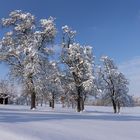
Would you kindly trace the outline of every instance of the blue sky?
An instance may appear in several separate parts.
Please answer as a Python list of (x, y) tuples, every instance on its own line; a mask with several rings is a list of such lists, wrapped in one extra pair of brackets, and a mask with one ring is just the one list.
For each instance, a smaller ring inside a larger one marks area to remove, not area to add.
[[(56, 18), (56, 23), (58, 34), (55, 44), (59, 44), (61, 39), (61, 26), (66, 24), (73, 28), (73, 29), (77, 30), (77, 34), (76, 41), (82, 44), (90, 45), (94, 47), (94, 55), (98, 58), (102, 55), (107, 55), (114, 59), (115, 62), (119, 65), (121, 70), (127, 75), (130, 80), (130, 83), (133, 83), (136, 79), (138, 83), (140, 78), (135, 79), (128, 71), (129, 67), (131, 68), (132, 62), (136, 64), (135, 69), (133, 69), (133, 74), (136, 75), (136, 72), (140, 71), (140, 64), (134, 61), (140, 61), (140, 0), (0, 0), (0, 18), (8, 16), (9, 12), (16, 9), (20, 9), (24, 11), (30, 12), (35, 15), (38, 19), (42, 18), (46, 18), (52, 16)], [(3, 77), (7, 71), (6, 66), (0, 65), (0, 76)], [(136, 94), (140, 94), (138, 87), (135, 87), (139, 93), (133, 93)]]

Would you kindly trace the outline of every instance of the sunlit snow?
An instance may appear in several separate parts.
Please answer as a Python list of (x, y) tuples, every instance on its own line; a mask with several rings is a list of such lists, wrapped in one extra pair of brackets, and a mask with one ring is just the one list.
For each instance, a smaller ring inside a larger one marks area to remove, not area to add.
[(120, 114), (112, 114), (112, 107), (102, 107), (86, 106), (86, 112), (78, 113), (71, 109), (64, 108), (62, 109), (60, 105), (57, 105), (55, 111), (48, 107), (39, 107), (35, 110), (29, 110), (29, 107), (25, 106), (19, 106), (9, 105), (5, 106), (0, 104), (0, 140), (139, 140), (140, 138), (139, 130), (140, 130), (140, 107), (130, 108), (123, 108)]

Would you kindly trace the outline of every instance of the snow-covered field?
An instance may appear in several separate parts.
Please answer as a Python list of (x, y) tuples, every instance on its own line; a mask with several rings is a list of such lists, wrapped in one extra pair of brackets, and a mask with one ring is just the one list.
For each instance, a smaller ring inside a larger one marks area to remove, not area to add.
[(48, 107), (39, 107), (35, 110), (31, 110), (26, 106), (5, 105), (0, 105), (0, 140), (140, 140), (140, 107), (128, 108), (123, 108), (121, 114), (112, 114), (112, 108), (108, 107), (86, 107), (86, 112), (78, 113), (71, 109), (63, 109), (59, 106), (54, 110), (52, 110)]

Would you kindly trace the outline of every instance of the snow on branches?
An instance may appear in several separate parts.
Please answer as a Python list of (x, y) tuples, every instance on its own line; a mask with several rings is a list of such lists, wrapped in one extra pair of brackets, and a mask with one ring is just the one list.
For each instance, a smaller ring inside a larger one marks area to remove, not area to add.
[[(31, 94), (33, 100), (35, 100), (35, 86), (34, 83), (37, 76), (41, 71), (41, 68), (44, 62), (44, 61), (48, 62), (47, 59), (49, 54), (48, 53), (49, 48), (47, 48), (48, 43), (52, 42), (56, 34), (56, 30), (54, 22), (54, 19), (51, 17), (47, 19), (42, 19), (40, 20), (40, 24), (38, 25), (35, 19), (35, 16), (27, 12), (23, 12), (20, 10), (15, 10), (9, 14), (9, 18), (3, 18), (1, 23), (3, 27), (7, 27), (10, 31), (5, 34), (0, 43), (1, 44), (0, 53), (0, 59), (3, 61), (7, 62), (10, 66), (11, 71), (12, 75), (18, 79), (23, 79), (21, 80), (29, 84)], [(35, 101), (34, 101), (30, 108), (35, 108)]]
[(101, 77), (102, 81), (102, 83), (100, 83), (100, 86), (102, 90), (104, 93), (104, 100), (108, 100), (107, 101), (112, 103), (114, 109), (114, 113), (116, 113), (117, 112), (117, 108), (118, 106), (118, 111), (119, 113), (121, 105), (122, 106), (128, 106), (131, 102), (132, 104), (132, 97), (127, 94), (128, 92), (128, 86), (129, 82), (128, 81), (123, 74), (124, 73), (119, 72), (118, 68), (117, 67), (114, 63), (113, 60), (106, 56), (103, 56), (101, 59), (101, 60), (103, 63), (103, 68), (100, 68), (99, 72), (98, 73), (99, 75), (97, 76)]
[[(69, 68), (70, 72), (72, 75), (77, 91), (77, 101), (81, 102), (79, 98), (82, 98), (83, 101), (84, 92), (90, 91), (93, 86), (93, 78), (94, 80), (93, 71), (93, 60), (92, 47), (88, 46), (82, 46), (79, 44), (74, 42), (74, 38), (76, 31), (72, 31), (69, 27), (65, 25), (66, 26), (62, 27), (63, 33), (64, 37), (63, 35), (62, 50), (62, 55), (61, 53), (62, 62), (66, 64)], [(78, 112), (82, 110), (82, 108), (80, 108), (81, 105), (77, 103), (77, 110)]]

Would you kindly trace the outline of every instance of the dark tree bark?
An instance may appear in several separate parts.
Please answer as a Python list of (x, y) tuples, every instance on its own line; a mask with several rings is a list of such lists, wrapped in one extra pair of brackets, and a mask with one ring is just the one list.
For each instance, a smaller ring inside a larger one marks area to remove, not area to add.
[[(31, 98), (31, 109), (37, 108), (36, 107), (36, 95), (34, 86), (32, 74), (30, 74), (28, 75), (29, 83), (31, 84), (28, 85), (30, 90)], [(29, 85), (30, 85), (30, 86), (29, 87)]]
[(113, 98), (112, 100), (112, 103), (114, 111), (114, 113), (117, 113), (117, 107), (115, 102)]
[(77, 112), (80, 112), (81, 110), (81, 96), (80, 92), (81, 90), (79, 86), (77, 88), (78, 97), (77, 95)]
[(118, 103), (117, 105), (118, 109), (118, 113), (120, 113), (120, 110), (121, 106), (119, 102)]
[(83, 111), (82, 110), (81, 100), (82, 96), (81, 98), (82, 87), (79, 85), (81, 85), (81, 81), (79, 77), (74, 73), (76, 72), (73, 72), (73, 75), (76, 87), (77, 93), (77, 112)]
[(52, 95), (52, 105), (51, 106), (53, 110), (54, 108), (54, 103), (55, 97), (53, 93)]
[(81, 102), (82, 108), (82, 112), (85, 108), (85, 104), (86, 96), (85, 94), (82, 98)]
[(81, 110), (83, 111), (85, 109), (84, 106), (84, 100), (85, 99), (81, 98)]
[(80, 112), (81, 111), (80, 98), (78, 96), (77, 103), (77, 112)]
[(49, 101), (49, 107), (52, 107), (52, 101)]
[(36, 108), (36, 101), (35, 103), (36, 99), (36, 95), (34, 91), (35, 90), (31, 91), (31, 109)]

